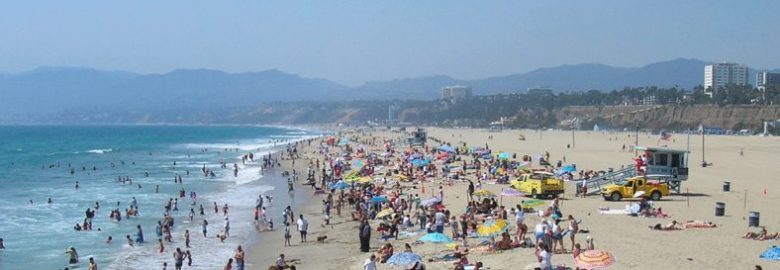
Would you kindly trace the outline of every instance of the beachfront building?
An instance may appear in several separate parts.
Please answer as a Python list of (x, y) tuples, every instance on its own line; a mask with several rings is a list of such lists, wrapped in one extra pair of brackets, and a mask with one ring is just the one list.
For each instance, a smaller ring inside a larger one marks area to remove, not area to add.
[(748, 74), (749, 70), (747, 66), (741, 65), (734, 63), (723, 62), (707, 65), (705, 66), (704, 73), (704, 85), (705, 93), (711, 97), (712, 97), (714, 92), (721, 88), (723, 88), (730, 84), (739, 85), (748, 85)]
[(472, 88), (469, 86), (455, 85), (453, 86), (446, 86), (441, 89), (441, 99), (444, 100), (455, 101), (467, 99), (470, 99), (472, 95)]
[(765, 91), (767, 87), (780, 86), (780, 72), (759, 72), (756, 76), (756, 86), (759, 91)]
[(553, 95), (553, 91), (551, 88), (543, 86), (539, 86), (541, 87), (527, 88), (527, 94), (533, 96), (551, 96)]

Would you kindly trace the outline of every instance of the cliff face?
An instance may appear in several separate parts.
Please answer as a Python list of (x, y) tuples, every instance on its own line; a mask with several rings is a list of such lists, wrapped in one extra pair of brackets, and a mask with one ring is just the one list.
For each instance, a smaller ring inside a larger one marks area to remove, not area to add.
[(727, 129), (746, 129), (761, 130), (764, 121), (770, 121), (780, 119), (780, 105), (760, 106), (747, 105), (737, 106), (696, 105), (698, 106), (630, 106), (608, 107), (572, 107), (562, 110), (559, 114), (559, 119), (569, 119), (577, 117), (586, 123), (595, 123), (612, 127), (632, 127), (638, 124), (641, 129), (659, 129), (698, 128), (699, 124)]

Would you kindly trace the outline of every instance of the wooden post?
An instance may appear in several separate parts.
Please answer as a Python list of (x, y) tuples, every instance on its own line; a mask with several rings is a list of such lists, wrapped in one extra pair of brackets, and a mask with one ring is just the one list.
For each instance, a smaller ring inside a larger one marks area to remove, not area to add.
[(687, 207), (690, 208), (690, 193), (688, 188), (686, 188), (687, 200)]

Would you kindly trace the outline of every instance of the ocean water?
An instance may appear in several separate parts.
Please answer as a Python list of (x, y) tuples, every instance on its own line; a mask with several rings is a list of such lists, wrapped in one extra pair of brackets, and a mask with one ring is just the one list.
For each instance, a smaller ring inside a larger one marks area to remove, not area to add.
[[(259, 194), (272, 194), (286, 183), (269, 183), (271, 177), (265, 177), (258, 162), (242, 164), (240, 155), (254, 153), (256, 161), (272, 151), (284, 149), (287, 142), (316, 136), (315, 131), (266, 127), (127, 126), (0, 126), (0, 236), (5, 242), (6, 250), (0, 251), (0, 269), (86, 269), (88, 257), (94, 257), (102, 269), (161, 269), (163, 262), (168, 262), (169, 269), (173, 269), (172, 251), (177, 247), (184, 249), (184, 229), (190, 229), (193, 266), (185, 269), (221, 269), (238, 244), (244, 244), (256, 234), (251, 224), (255, 200)], [(166, 252), (159, 254), (154, 225), (163, 216), (165, 202), (170, 198), (177, 198), (181, 188), (186, 190), (185, 198), (179, 198), (178, 211), (173, 211), (175, 226), (172, 232), (174, 243), (166, 243)], [(230, 205), (231, 237), (222, 243), (214, 236), (223, 228), (224, 215), (214, 213), (213, 202)], [(93, 222), (93, 231), (75, 231), (72, 226), (83, 221), (86, 209), (94, 206), (97, 201), (100, 205)], [(135, 239), (136, 225), (142, 225), (146, 243), (131, 247), (126, 244), (125, 234)], [(140, 217), (125, 218), (124, 213), (134, 196), (139, 201)], [(80, 257), (80, 265), (69, 266), (65, 250), (72, 246), (76, 248)], [(121, 223), (108, 219), (110, 209), (118, 209), (124, 214)], [(209, 238), (203, 238), (200, 225), (203, 219), (209, 220)], [(117, 176), (132, 177), (132, 186), (116, 182)], [(215, 172), (216, 177), (206, 177), (200, 172), (203, 165)], [(192, 190), (198, 194), (196, 205), (192, 206), (188, 195)], [(233, 177), (232, 163), (239, 163), (239, 176)], [(190, 206), (196, 211), (194, 222), (190, 223), (189, 215)], [(204, 204), (206, 215), (198, 214), (198, 204)], [(183, 176), (183, 184), (173, 183), (176, 175)], [(219, 168), (221, 159), (229, 165), (227, 169)], [(111, 245), (104, 243), (109, 236), (114, 237)], [(74, 188), (77, 180), (81, 188)], [(154, 192), (159, 184), (159, 193)]]

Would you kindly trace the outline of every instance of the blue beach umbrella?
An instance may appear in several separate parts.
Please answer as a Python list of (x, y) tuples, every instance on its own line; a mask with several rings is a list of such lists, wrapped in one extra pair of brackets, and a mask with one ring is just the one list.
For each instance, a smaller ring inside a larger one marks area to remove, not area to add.
[(411, 252), (400, 252), (402, 253), (397, 253), (392, 255), (386, 262), (387, 264), (394, 265), (405, 265), (412, 264), (416, 262), (422, 261), (422, 257), (419, 255), (415, 254)]
[(499, 152), (498, 158), (504, 160), (508, 160), (510, 157), (509, 153), (505, 152), (501, 152), (500, 154)]
[(452, 238), (444, 234), (440, 233), (429, 233), (424, 236), (419, 239), (419, 240), (423, 242), (442, 243), (449, 243), (453, 242)]
[(776, 261), (780, 261), (780, 247), (774, 246), (773, 246), (767, 250), (760, 255), (760, 258), (767, 260)]
[(375, 196), (371, 198), (371, 202), (374, 203), (383, 203), (388, 201), (389, 200), (385, 197), (381, 196)]

